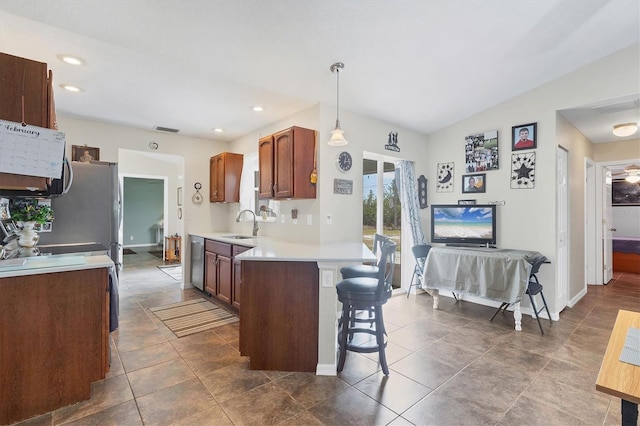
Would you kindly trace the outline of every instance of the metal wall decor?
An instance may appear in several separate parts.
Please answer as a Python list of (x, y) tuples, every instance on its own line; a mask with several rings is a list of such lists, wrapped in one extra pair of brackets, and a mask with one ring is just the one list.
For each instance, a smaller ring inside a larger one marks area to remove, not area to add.
[(388, 150), (396, 152), (400, 152), (400, 149), (398, 145), (398, 132), (390, 132), (388, 135), (388, 141), (386, 145), (385, 146), (385, 150)]
[(536, 160), (535, 151), (529, 152), (512, 152), (511, 169), (511, 189), (530, 189), (535, 187), (535, 164)]
[(418, 196), (420, 210), (425, 208), (428, 207), (427, 198), (427, 180), (424, 175), (422, 175), (417, 179), (418, 185)]
[(498, 140), (498, 130), (478, 134), (465, 137), (465, 167), (467, 173), (477, 172), (489, 170), (497, 170), (499, 167)]
[(436, 192), (453, 192), (454, 184), (454, 162), (450, 162), (446, 163), (437, 163), (437, 177)]

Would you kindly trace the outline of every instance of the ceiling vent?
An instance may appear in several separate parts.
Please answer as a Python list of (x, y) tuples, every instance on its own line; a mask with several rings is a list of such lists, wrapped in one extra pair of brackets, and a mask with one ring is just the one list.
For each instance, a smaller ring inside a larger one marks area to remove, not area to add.
[(160, 131), (172, 133), (177, 133), (180, 131), (177, 129), (169, 128), (167, 127), (157, 126), (156, 125), (155, 130)]

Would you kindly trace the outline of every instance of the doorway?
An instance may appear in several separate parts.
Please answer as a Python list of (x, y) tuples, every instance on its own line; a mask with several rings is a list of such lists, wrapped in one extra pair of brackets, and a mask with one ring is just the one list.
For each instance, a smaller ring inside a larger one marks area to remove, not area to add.
[(607, 175), (612, 173), (612, 170), (631, 164), (635, 164), (640, 163), (640, 158), (630, 159), (596, 163), (595, 178), (592, 183), (595, 194), (595, 210), (587, 210), (587, 215), (591, 215), (593, 218), (587, 218), (587, 222), (592, 221), (595, 225), (595, 231), (592, 238), (594, 238), (587, 243), (595, 247), (595, 274), (594, 281), (589, 284), (603, 285), (607, 283), (605, 279), (609, 274), (606, 270), (612, 266), (612, 232), (613, 227), (610, 220), (605, 224), (607, 212), (611, 213), (612, 209), (611, 204), (611, 196), (606, 194), (610, 189), (611, 183), (607, 183)]
[(392, 285), (394, 289), (402, 289), (402, 270), (401, 266), (402, 250), (402, 208), (396, 178), (394, 159), (382, 156), (364, 153), (363, 158), (363, 177), (362, 181), (363, 207), (362, 227), (363, 243), (371, 249), (373, 245), (374, 234), (378, 233), (389, 237), (397, 244), (393, 282)]

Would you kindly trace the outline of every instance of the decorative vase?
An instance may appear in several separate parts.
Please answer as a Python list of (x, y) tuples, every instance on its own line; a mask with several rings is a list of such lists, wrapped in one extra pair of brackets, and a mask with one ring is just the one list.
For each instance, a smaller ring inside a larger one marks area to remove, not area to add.
[(24, 221), (23, 224), (23, 228), (15, 232), (18, 236), (19, 254), (20, 257), (25, 257), (39, 255), (39, 250), (35, 246), (39, 240), (39, 236), (38, 232), (34, 229), (36, 222), (34, 221)]

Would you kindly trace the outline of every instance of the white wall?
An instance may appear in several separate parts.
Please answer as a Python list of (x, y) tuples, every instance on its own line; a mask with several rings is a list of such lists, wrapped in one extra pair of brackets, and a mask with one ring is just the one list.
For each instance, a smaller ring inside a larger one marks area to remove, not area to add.
[[(168, 177), (167, 193), (169, 208), (165, 215), (168, 228), (165, 232), (169, 234), (177, 233), (183, 237), (183, 251), (182, 262), (188, 264), (190, 257), (186, 236), (192, 231), (208, 231), (225, 230), (228, 213), (228, 204), (212, 204), (208, 202), (209, 192), (209, 158), (218, 153), (228, 150), (228, 143), (207, 140), (171, 134), (119, 126), (96, 121), (88, 120), (62, 114), (57, 114), (59, 129), (65, 133), (67, 145), (66, 152), (70, 154), (72, 145), (86, 145), (100, 148), (100, 161), (117, 162), (120, 174)], [(178, 185), (183, 187), (183, 220), (178, 220), (177, 215), (176, 195)], [(191, 202), (191, 198), (195, 191), (193, 187), (195, 182), (201, 182), (202, 186), (201, 192), (204, 197), (204, 201), (200, 206)], [(190, 282), (189, 269), (184, 267), (185, 282)], [(153, 140), (159, 145), (157, 150), (150, 149), (149, 144)]]
[[(556, 253), (556, 192), (555, 159), (557, 146), (561, 145), (569, 151), (570, 209), (570, 269), (569, 300), (584, 286), (584, 204), (582, 200), (584, 192), (584, 157), (593, 155), (591, 143), (583, 137), (577, 136), (566, 124), (556, 122), (556, 111), (621, 97), (640, 92), (640, 48), (636, 44), (556, 80), (495, 106), (428, 136), (427, 154), (430, 162), (429, 190), (436, 178), (435, 169), (437, 163), (454, 161), (456, 165), (455, 188), (454, 193), (437, 193), (430, 191), (430, 203), (454, 203), (462, 196), (459, 184), (464, 166), (464, 136), (491, 130), (499, 130), (500, 170), (487, 172), (486, 194), (477, 194), (478, 202), (504, 200), (506, 204), (498, 209), (498, 246), (539, 251), (549, 258), (552, 263), (542, 267), (539, 276), (545, 287), (545, 294), (557, 296), (555, 273)], [(537, 121), (536, 182), (534, 189), (510, 189), (511, 127)], [(554, 297), (547, 297), (552, 313), (560, 311)]]

